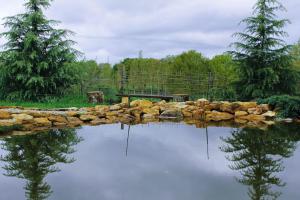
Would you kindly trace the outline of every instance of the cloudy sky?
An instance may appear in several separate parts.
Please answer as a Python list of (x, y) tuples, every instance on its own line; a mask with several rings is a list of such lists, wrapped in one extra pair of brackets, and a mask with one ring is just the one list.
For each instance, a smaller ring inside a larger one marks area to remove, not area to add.
[[(206, 56), (210, 57), (228, 50), (228, 45), (233, 41), (232, 34), (242, 28), (238, 25), (240, 20), (251, 14), (252, 8), (256, 0), (153, 0), (56, 0), (52, 3), (52, 7), (47, 10), (46, 14), (49, 18), (59, 20), (63, 23), (59, 26), (72, 30), (77, 34), (73, 39), (78, 43), (76, 48), (83, 52), (87, 59), (97, 59), (98, 62), (105, 62), (109, 59), (110, 63), (115, 63), (127, 57), (137, 57), (141, 49), (144, 57), (150, 57), (161, 58), (167, 55), (175, 55), (187, 50), (193, 49), (201, 52)], [(290, 19), (292, 23), (286, 29), (290, 37), (286, 39), (288, 43), (295, 43), (300, 37), (300, 0), (284, 0), (284, 4), (289, 12), (281, 13), (282, 16)], [(24, 11), (22, 7), (24, 0), (0, 0), (0, 18), (13, 15)], [(4, 28), (1, 24), (0, 32), (3, 32)], [(4, 43), (4, 39), (0, 39), (0, 44)]]

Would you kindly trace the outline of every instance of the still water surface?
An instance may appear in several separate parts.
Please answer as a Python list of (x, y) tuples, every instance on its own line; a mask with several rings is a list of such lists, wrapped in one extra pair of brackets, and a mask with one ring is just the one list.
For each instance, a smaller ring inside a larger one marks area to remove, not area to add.
[(40, 199), (69, 200), (161, 200), (260, 200), (267, 199), (300, 200), (300, 167), (300, 150), (299, 146), (300, 136), (300, 125), (276, 125), (265, 131), (255, 128), (237, 128), (211, 127), (200, 129), (180, 123), (163, 123), (159, 124), (137, 125), (121, 129), (121, 125), (108, 125), (96, 127), (84, 127), (80, 129), (73, 129), (50, 131), (33, 135), (0, 138), (1, 147), (0, 176), (0, 200)]

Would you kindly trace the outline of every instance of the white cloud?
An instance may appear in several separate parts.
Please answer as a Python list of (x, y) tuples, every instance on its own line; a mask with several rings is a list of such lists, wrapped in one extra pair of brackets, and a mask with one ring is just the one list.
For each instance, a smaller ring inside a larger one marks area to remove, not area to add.
[[(85, 53), (87, 58), (95, 59), (97, 57), (99, 61), (107, 60), (108, 56), (113, 63), (127, 57), (137, 56), (139, 50), (143, 50), (145, 55), (157, 57), (163, 57), (170, 54), (176, 54), (186, 50), (193, 49), (200, 51), (205, 55), (210, 56), (227, 50), (228, 46), (233, 40), (230, 35), (242, 28), (238, 26), (240, 20), (250, 15), (252, 11), (252, 7), (256, 0), (192, 0), (188, 1), (184, 0), (99, 0), (55, 0), (46, 14), (49, 18), (63, 21), (60, 26), (72, 30), (78, 34), (74, 38), (78, 43), (79, 49)], [(300, 8), (300, 1), (292, 0), (287, 0), (283, 2), (288, 9), (288, 13), (282, 13), (281, 16), (291, 19), (292, 23), (286, 28), (290, 36), (287, 40), (290, 44), (296, 42), (300, 36), (298, 29), (300, 25), (300, 15), (298, 11)], [(13, 15), (23, 10), (22, 4), (20, 0), (0, 0), (0, 18)], [(0, 26), (0, 32), (4, 31), (3, 26)]]

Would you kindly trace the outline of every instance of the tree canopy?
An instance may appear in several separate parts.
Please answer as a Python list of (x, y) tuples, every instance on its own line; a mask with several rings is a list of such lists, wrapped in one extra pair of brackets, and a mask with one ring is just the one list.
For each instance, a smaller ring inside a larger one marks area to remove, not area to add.
[(1, 97), (13, 100), (19, 99), (26, 100), (32, 100), (36, 101), (43, 100), (49, 96), (59, 96), (63, 94), (65, 90), (73, 83), (74, 79), (70, 69), (65, 64), (75, 61), (78, 52), (72, 48), (73, 41), (67, 39), (71, 32), (67, 30), (53, 28), (59, 22), (52, 20), (48, 20), (42, 11), (50, 6), (50, 0), (26, 0), (25, 7), (27, 12), (14, 16), (5, 18), (4, 26), (9, 30), (1, 34), (2, 37), (6, 38), (7, 42), (4, 46), (4, 50), (0, 54), (2, 62), (0, 83)]
[(287, 36), (287, 34), (283, 29), (289, 21), (286, 19), (278, 19), (276, 12), (286, 10), (278, 0), (258, 0), (254, 7), (253, 16), (247, 18), (242, 21), (246, 26), (244, 32), (235, 33), (235, 35), (239, 41), (232, 43), (236, 50), (231, 52), (235, 58), (239, 63), (240, 80), (237, 85), (237, 91), (243, 97), (249, 99), (271, 96), (277, 94), (294, 94), (296, 77), (291, 64), (291, 59), (289, 52), (291, 47), (284, 42), (283, 38)]

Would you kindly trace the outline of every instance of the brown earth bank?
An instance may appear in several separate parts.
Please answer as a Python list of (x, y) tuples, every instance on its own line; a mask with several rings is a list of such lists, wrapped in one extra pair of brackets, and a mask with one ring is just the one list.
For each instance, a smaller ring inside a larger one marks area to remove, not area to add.
[(198, 127), (201, 127), (208, 123), (217, 122), (223, 122), (234, 123), (243, 126), (266, 126), (275, 124), (276, 112), (272, 111), (269, 106), (265, 104), (259, 105), (255, 102), (210, 102), (205, 99), (200, 99), (196, 101), (180, 102), (174, 102), (168, 103), (164, 101), (154, 103), (147, 100), (140, 100), (132, 101), (130, 104), (122, 103), (110, 106), (99, 105), (94, 107), (82, 108), (73, 108), (49, 110), (32, 109), (19, 107), (0, 107), (0, 127), (17, 127), (21, 131), (36, 131), (45, 130), (53, 128), (70, 128), (85, 125), (95, 125), (121, 123), (128, 124), (135, 124), (153, 122), (158, 122), (164, 120), (172, 120), (183, 121), (189, 124), (194, 124)]

